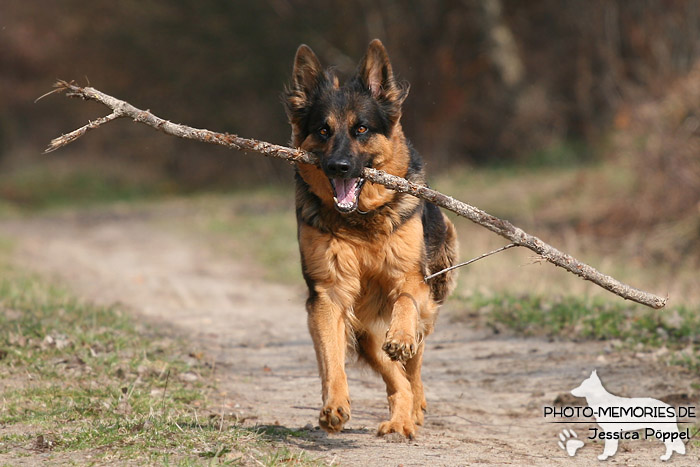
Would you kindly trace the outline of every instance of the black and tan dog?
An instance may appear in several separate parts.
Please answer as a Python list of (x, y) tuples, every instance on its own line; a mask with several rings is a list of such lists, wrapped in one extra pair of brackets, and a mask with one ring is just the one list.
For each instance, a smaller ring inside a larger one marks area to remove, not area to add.
[(425, 183), (421, 158), (404, 137), (400, 122), (402, 104), (409, 90), (395, 80), (386, 50), (379, 40), (373, 40), (355, 76), (342, 86), (331, 70), (323, 70), (317, 57), (307, 45), (300, 46), (295, 57), (292, 82), (286, 92), (286, 107), (293, 131), (292, 143), (317, 157), (318, 165), (298, 164), (296, 176), (296, 206), (303, 273), (309, 289), (308, 324), (315, 348), (322, 384), (323, 407), (318, 422), (327, 432), (339, 432), (350, 417), (350, 400), (345, 369), (346, 349), (354, 351), (381, 375), (386, 384), (391, 418), (379, 425), (378, 435), (397, 432), (412, 438), (421, 424), (426, 405), (420, 373), (424, 348), (424, 338), (432, 332), (438, 308), (451, 289), (454, 278), (450, 272), (425, 283), (424, 276), (454, 264), (457, 252), (456, 232), (450, 221), (433, 205), (406, 194), (396, 192), (361, 178), (364, 167), (376, 168), (421, 184)]

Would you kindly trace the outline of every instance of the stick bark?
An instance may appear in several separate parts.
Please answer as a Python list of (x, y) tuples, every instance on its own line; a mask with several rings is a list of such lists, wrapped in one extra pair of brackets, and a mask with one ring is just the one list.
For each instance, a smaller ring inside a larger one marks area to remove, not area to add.
[[(515, 244), (532, 250), (545, 260), (601, 287), (623, 298), (657, 309), (663, 308), (667, 302), (666, 298), (634, 288), (598, 271), (594, 268), (557, 249), (538, 238), (529, 234), (505, 220), (496, 217), (482, 210), (422, 185), (418, 185), (396, 176), (375, 169), (365, 168), (362, 176), (371, 182), (381, 184), (396, 191), (407, 193), (426, 200), (468, 219), (509, 240)], [(141, 110), (124, 101), (120, 100), (91, 87), (82, 87), (63, 81), (57, 81), (54, 92), (65, 92), (67, 96), (99, 102), (113, 111), (109, 114), (69, 133), (52, 140), (45, 152), (51, 152), (72, 142), (87, 132), (118, 118), (129, 118), (136, 122), (150, 126), (167, 134), (182, 138), (220, 145), (243, 151), (249, 151), (284, 160), (291, 164), (303, 163), (317, 165), (316, 157), (300, 149), (294, 149), (253, 139), (243, 138), (233, 134), (215, 132), (174, 123), (156, 116), (147, 110)]]

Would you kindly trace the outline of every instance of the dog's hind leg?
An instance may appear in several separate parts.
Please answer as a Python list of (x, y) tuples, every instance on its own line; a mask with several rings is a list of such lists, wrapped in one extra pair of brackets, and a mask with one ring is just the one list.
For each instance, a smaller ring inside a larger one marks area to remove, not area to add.
[(330, 300), (326, 294), (319, 294), (307, 304), (308, 312), (308, 325), (316, 353), (322, 384), (322, 393), (323, 407), (319, 416), (319, 424), (325, 430), (331, 433), (339, 432), (350, 418), (350, 401), (345, 368), (346, 334), (346, 324), (342, 310)]
[(680, 454), (685, 454), (685, 445), (682, 440), (676, 439), (672, 441), (666, 441), (664, 442), (666, 449), (665, 454), (660, 457), (660, 460), (665, 461), (669, 460), (672, 455), (674, 451)]
[(381, 341), (371, 334), (363, 334), (358, 340), (362, 358), (368, 362), (372, 368), (380, 374), (386, 385), (390, 414), (390, 420), (383, 422), (379, 425), (377, 435), (384, 435), (390, 433), (399, 433), (410, 439), (415, 438), (416, 428), (412, 414), (414, 405), (412, 388), (403, 366), (400, 362), (391, 360), (383, 350), (381, 346)]

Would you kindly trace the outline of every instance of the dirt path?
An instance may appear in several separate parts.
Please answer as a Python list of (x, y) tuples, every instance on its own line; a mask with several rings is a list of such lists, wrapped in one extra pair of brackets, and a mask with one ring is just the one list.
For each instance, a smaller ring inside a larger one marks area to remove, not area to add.
[[(375, 428), (388, 414), (382, 380), (365, 369), (353, 365), (349, 374), (354, 416), (342, 434), (330, 437), (316, 428), (321, 392), (312, 345), (307, 331), (303, 289), (266, 283), (234, 259), (215, 252), (206, 240), (181, 230), (164, 227), (163, 219), (185, 225), (197, 214), (190, 209), (118, 211), (60, 215), (8, 222), (0, 226), (0, 234), (18, 239), (19, 261), (43, 272), (57, 275), (82, 296), (103, 303), (121, 302), (152, 320), (166, 322), (206, 348), (216, 358), (218, 385), (225, 397), (224, 409), (257, 424), (279, 424), (295, 430), (307, 426), (309, 437), (289, 437), (288, 442), (326, 459), (344, 465), (468, 465), (472, 464), (551, 465), (598, 465), (603, 443), (587, 443), (572, 459), (556, 445), (560, 429), (575, 427), (547, 423), (541, 410), (584, 380), (595, 367), (611, 392), (621, 395), (658, 397), (691, 392), (687, 373), (655, 363), (652, 356), (611, 353), (604, 343), (577, 343), (503, 337), (452, 323), (448, 311), (441, 316), (435, 334), (429, 338), (424, 369), (429, 413), (416, 441), (408, 443), (374, 437)], [(655, 465), (664, 449), (660, 442), (622, 441), (617, 455), (607, 462), (623, 465)], [(672, 465), (698, 465), (698, 451), (692, 449), (686, 456), (673, 455)], [(582, 437), (588, 436), (587, 425), (575, 425)]]

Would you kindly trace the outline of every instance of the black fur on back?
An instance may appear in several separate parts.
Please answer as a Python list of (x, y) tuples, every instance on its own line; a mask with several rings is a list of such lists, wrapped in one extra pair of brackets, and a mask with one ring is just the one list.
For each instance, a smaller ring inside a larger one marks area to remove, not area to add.
[[(437, 272), (454, 265), (458, 255), (456, 236), (456, 232), (453, 225), (447, 222), (444, 215), (437, 206), (429, 202), (423, 201), (422, 220), (426, 259), (426, 276)], [(433, 298), (439, 304), (443, 303), (446, 298), (454, 287), (456, 278), (456, 271), (453, 270), (428, 280)]]

